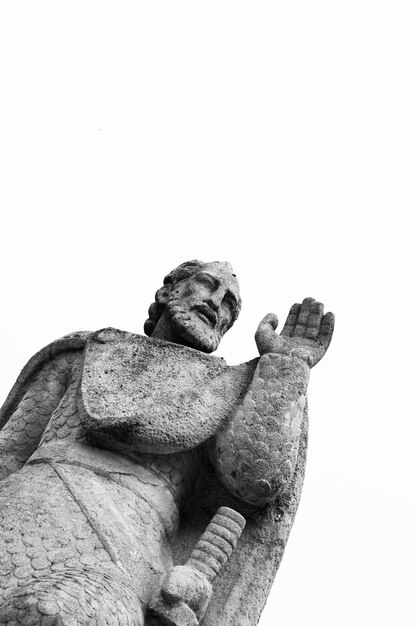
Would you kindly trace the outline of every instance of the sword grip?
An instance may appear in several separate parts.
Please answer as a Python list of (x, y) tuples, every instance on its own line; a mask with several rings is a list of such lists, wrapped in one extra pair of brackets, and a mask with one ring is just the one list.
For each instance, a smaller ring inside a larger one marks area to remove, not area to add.
[(195, 547), (186, 565), (199, 571), (212, 583), (225, 563), (231, 555), (244, 528), (246, 523), (245, 518), (237, 512), (227, 507), (220, 507)]

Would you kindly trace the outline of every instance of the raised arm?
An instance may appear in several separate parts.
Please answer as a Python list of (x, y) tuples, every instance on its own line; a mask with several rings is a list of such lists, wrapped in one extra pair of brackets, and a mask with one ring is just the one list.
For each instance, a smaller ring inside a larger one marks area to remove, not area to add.
[(300, 304), (293, 304), (280, 336), (274, 332), (278, 324), (276, 314), (269, 314), (261, 321), (255, 336), (260, 356), (250, 389), (233, 418), (216, 437), (214, 461), (217, 473), (224, 484), (235, 496), (247, 502), (261, 506), (283, 494), (290, 483), (297, 459), (301, 424), (306, 403), (306, 394), (310, 370), (324, 355), (330, 343), (334, 326), (334, 317), (332, 313), (323, 314), (323, 305), (308, 297)]

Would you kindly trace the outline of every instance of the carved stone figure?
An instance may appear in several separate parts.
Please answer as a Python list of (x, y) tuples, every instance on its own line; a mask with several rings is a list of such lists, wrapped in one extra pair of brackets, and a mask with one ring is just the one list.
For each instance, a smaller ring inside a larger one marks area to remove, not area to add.
[(210, 355), (239, 314), (241, 304), (238, 282), (229, 263), (189, 261), (169, 273), (150, 308), (144, 336), (111, 329), (70, 334), (43, 349), (27, 363), (2, 408), (0, 426), (1, 480), (0, 485), (0, 623), (11, 626), (104, 624), (126, 626), (159, 625), (254, 626), (258, 620), (283, 552), (298, 504), (303, 479), (307, 441), (306, 393), (310, 370), (324, 355), (332, 337), (334, 321), (332, 313), (323, 314), (323, 306), (310, 298), (292, 307), (280, 336), (275, 333), (277, 318), (271, 313), (261, 321), (255, 336), (260, 356), (238, 366), (228, 366), (224, 360)]

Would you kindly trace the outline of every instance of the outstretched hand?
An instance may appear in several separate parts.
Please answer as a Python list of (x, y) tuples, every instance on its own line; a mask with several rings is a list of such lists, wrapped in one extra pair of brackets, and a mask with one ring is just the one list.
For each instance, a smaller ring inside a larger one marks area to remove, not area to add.
[(301, 304), (294, 304), (291, 308), (280, 336), (275, 331), (278, 325), (278, 317), (272, 313), (267, 314), (260, 323), (255, 335), (255, 339), (260, 355), (267, 353), (274, 353), (297, 357), (302, 359), (311, 367), (317, 364), (324, 355), (330, 344), (334, 328), (334, 315), (330, 312), (323, 315), (323, 304), (311, 298), (305, 298)]

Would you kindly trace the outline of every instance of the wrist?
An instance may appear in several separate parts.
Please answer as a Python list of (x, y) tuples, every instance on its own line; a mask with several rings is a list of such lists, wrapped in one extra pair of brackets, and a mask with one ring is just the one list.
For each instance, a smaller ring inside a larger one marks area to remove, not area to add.
[(277, 371), (277, 375), (280, 373), (285, 373), (285, 370), (290, 369), (294, 372), (296, 371), (305, 373), (309, 376), (310, 367), (305, 358), (294, 352), (288, 354), (272, 352), (262, 354), (259, 361), (261, 366), (269, 366), (274, 367)]

